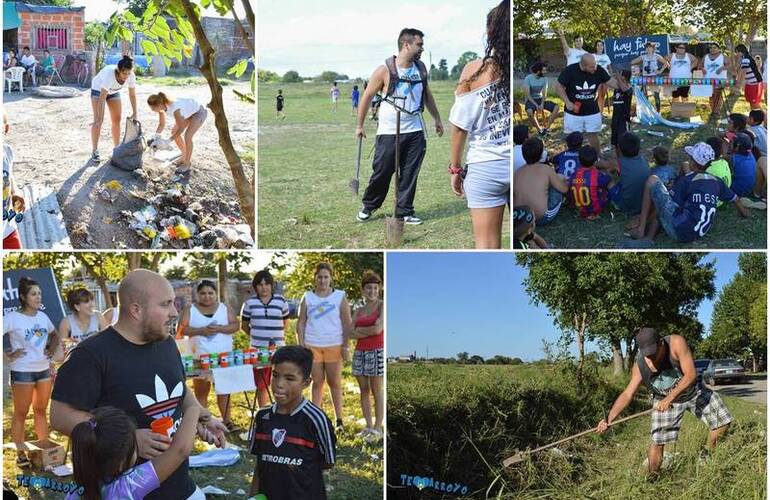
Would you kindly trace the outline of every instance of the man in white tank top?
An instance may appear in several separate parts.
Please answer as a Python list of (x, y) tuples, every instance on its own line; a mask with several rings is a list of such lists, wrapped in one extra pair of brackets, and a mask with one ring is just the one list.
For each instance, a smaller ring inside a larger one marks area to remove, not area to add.
[[(703, 59), (701, 63), (705, 78), (714, 79), (727, 79), (728, 72), (731, 68), (730, 60), (721, 53), (720, 45), (716, 42), (710, 44), (709, 53)], [(714, 88), (710, 99), (711, 115), (716, 117), (722, 104), (722, 88)]]
[(421, 70), (425, 65), (419, 60), (423, 49), (423, 32), (408, 28), (402, 30), (398, 38), (399, 54), (394, 58), (399, 80), (391, 95), (387, 95), (390, 87), (390, 71), (385, 63), (375, 70), (364, 92), (358, 111), (356, 137), (365, 139), (364, 122), (372, 100), (377, 93), (385, 94), (380, 107), (372, 174), (362, 200), (363, 206), (356, 218), (362, 222), (370, 220), (373, 212), (381, 207), (385, 200), (395, 168), (395, 155), (397, 106), (401, 109), (399, 136), (399, 186), (396, 194), (398, 201), (395, 216), (403, 219), (405, 224), (418, 224), (422, 222), (415, 214), (413, 203), (416, 191), (417, 179), (426, 150), (426, 136), (421, 115), (424, 106), (435, 120), (435, 133), (441, 138), (444, 129), (439, 112), (427, 81)]

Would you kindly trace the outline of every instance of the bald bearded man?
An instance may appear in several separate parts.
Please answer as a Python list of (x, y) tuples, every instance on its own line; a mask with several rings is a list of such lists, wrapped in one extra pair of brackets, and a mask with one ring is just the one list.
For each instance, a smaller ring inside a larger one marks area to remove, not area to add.
[[(54, 385), (51, 408), (51, 423), (54, 429), (69, 435), (76, 424), (89, 419), (91, 410), (103, 406), (112, 406), (123, 410), (137, 422), (136, 433), (138, 464), (156, 457), (169, 447), (171, 441), (168, 437), (150, 432), (150, 425), (154, 420), (168, 415), (174, 422), (174, 430), (178, 428), (185, 410), (199, 403), (185, 385), (185, 372), (174, 339), (168, 332), (178, 315), (174, 305), (174, 292), (168, 281), (159, 274), (145, 270), (131, 271), (121, 282), (118, 291), (118, 321), (100, 333), (80, 343), (61, 367)], [(160, 487), (145, 497), (148, 500), (205, 500), (205, 496), (189, 475), (188, 464), (186, 460)], [(221, 421), (214, 419), (206, 408), (202, 408), (198, 432), (199, 437), (220, 447), (224, 446), (226, 428)]]
[(605, 69), (598, 65), (593, 54), (586, 53), (581, 56), (579, 62), (569, 65), (561, 72), (555, 85), (556, 91), (565, 104), (564, 133), (581, 132), (587, 140), (597, 151), (601, 151), (598, 135), (602, 124), (602, 117), (597, 102), (597, 94), (600, 87), (603, 83), (609, 88), (626, 91), (630, 88), (629, 84), (610, 76)]

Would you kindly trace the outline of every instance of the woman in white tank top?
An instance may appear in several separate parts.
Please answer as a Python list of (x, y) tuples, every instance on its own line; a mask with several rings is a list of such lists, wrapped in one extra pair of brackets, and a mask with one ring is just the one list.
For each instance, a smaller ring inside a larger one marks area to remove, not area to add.
[[(203, 280), (198, 285), (196, 289), (196, 302), (188, 306), (183, 310), (177, 329), (177, 337), (188, 336), (194, 345), (195, 355), (228, 352), (232, 351), (233, 347), (232, 334), (236, 332), (240, 326), (238, 320), (231, 307), (218, 301), (216, 284), (211, 281)], [(196, 398), (203, 407), (207, 407), (208, 396), (211, 386), (209, 380), (201, 378), (193, 378), (193, 387)], [(223, 422), (231, 432), (237, 428), (230, 418), (228, 395), (217, 395), (217, 402)]]
[(342, 426), (342, 415), (343, 399), (341, 383), (343, 362), (350, 359), (347, 333), (352, 329), (351, 310), (344, 291), (332, 289), (332, 265), (323, 261), (315, 267), (315, 287), (313, 291), (306, 292), (301, 301), (297, 327), (298, 343), (308, 348), (313, 352), (312, 384), (312, 401), (321, 408), (323, 397), (325, 380), (328, 381), (336, 416), (336, 425), (339, 430)]
[[(452, 124), (449, 171), (452, 191), (459, 197), (466, 197), (472, 221), (475, 247), (484, 249), (501, 247), (502, 224), (506, 205), (510, 205), (511, 156), (510, 111), (510, 52), (509, 48), (510, 18), (509, 9), (502, 4), (490, 11), (488, 19), (487, 47), (484, 58), (471, 61), (464, 67), (455, 95), (455, 101), (448, 118)], [(464, 170), (462, 154), (467, 140), (468, 145)]]
[[(704, 72), (704, 77), (712, 79), (727, 79), (728, 72), (731, 68), (730, 60), (721, 53), (720, 45), (714, 41), (709, 48), (709, 54), (705, 55), (701, 62), (701, 66)], [(711, 113), (712, 117), (717, 115), (722, 105), (722, 90), (718, 88), (714, 88), (711, 95), (710, 100)]]
[(94, 297), (92, 293), (84, 288), (78, 288), (70, 291), (67, 295), (67, 304), (71, 313), (61, 320), (59, 327), (59, 331), (68, 349), (89, 337), (107, 328), (108, 322), (103, 318), (101, 314), (94, 310)]
[[(162, 146), (175, 142), (180, 151), (182, 156), (174, 162), (178, 167), (177, 172), (186, 173), (190, 171), (193, 148), (193, 137), (203, 124), (207, 116), (207, 110), (202, 104), (191, 98), (185, 98), (173, 99), (164, 93), (160, 92), (149, 96), (147, 102), (151, 109), (159, 114), (159, 124), (153, 139), (153, 145)], [(162, 139), (160, 135), (165, 128), (166, 113), (175, 121), (168, 140)]]

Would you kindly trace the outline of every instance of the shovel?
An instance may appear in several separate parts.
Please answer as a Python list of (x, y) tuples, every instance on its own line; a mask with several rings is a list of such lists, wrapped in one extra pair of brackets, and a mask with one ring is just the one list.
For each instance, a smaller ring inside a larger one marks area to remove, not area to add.
[[(594, 428), (587, 430), (549, 444), (536, 448), (532, 450), (518, 451), (513, 455), (503, 461), (503, 466), (506, 467), (522, 462), (526, 456), (558, 445), (584, 435), (595, 432)], [(618, 420), (613, 421), (609, 426), (613, 426), (632, 419), (651, 413), (654, 409), (649, 409)]]
[(401, 246), (403, 239), (404, 222), (402, 218), (396, 216), (398, 201), (399, 173), (400, 163), (400, 127), (401, 111), (398, 106), (394, 106), (396, 109), (396, 125), (395, 148), (395, 161), (394, 184), (394, 208), (392, 216), (386, 217), (386, 234), (389, 247), (397, 247)]
[(359, 185), (360, 169), (362, 153), (362, 137), (358, 137), (358, 148), (356, 164), (356, 170), (355, 177), (349, 181), (349, 188), (353, 194), (358, 195), (359, 193)]

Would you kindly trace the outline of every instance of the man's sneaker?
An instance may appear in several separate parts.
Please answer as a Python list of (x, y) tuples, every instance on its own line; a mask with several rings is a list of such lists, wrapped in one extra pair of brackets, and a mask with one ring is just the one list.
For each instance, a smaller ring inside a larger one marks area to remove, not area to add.
[(356, 219), (360, 222), (365, 222), (371, 219), (372, 212), (366, 209), (361, 209), (358, 213)]
[(753, 197), (741, 197), (740, 200), (744, 207), (747, 208), (759, 210), (767, 210), (767, 203), (760, 199)]
[(419, 218), (415, 216), (404, 216), (403, 218), (404, 224), (414, 225), (418, 225), (422, 224), (423, 221)]

